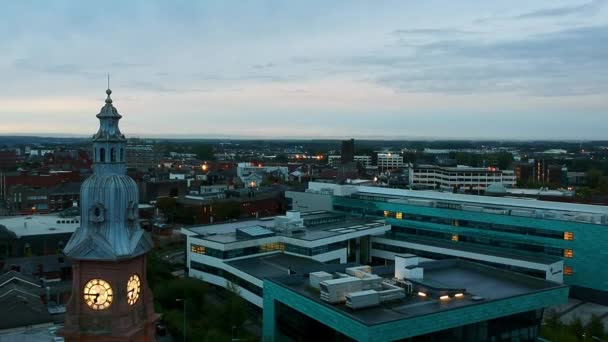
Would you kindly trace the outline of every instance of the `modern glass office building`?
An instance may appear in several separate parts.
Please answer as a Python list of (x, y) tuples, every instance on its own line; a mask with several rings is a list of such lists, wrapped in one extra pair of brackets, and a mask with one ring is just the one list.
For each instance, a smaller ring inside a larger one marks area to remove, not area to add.
[[(264, 341), (279, 341), (465, 341), (469, 342), (486, 341), (536, 341), (544, 308), (567, 302), (568, 286), (463, 260), (444, 260), (420, 263), (412, 266), (425, 270), (415, 278), (407, 277), (403, 283), (396, 266), (384, 266), (369, 268), (372, 273), (359, 272), (364, 267), (355, 267), (356, 272), (349, 272), (349, 267), (344, 264), (341, 270), (336, 270), (336, 265), (321, 265), (314, 273), (264, 279)], [(375, 280), (382, 281), (375, 286), (369, 286), (363, 291), (343, 285)], [(318, 277), (326, 278), (316, 286), (314, 279)], [(366, 299), (355, 304), (354, 297)]]
[(571, 285), (571, 296), (608, 305), (608, 207), (543, 201), (527, 199), (502, 198), (423, 191), (416, 191), (310, 182), (307, 195), (331, 196), (332, 210), (356, 216), (385, 218), (392, 228), (390, 232), (374, 236), (369, 240), (370, 246), (357, 246), (364, 249), (371, 248), (370, 259), (360, 261), (375, 264), (390, 263), (397, 253), (411, 253), (424, 258), (435, 259), (460, 258), (488, 264)]

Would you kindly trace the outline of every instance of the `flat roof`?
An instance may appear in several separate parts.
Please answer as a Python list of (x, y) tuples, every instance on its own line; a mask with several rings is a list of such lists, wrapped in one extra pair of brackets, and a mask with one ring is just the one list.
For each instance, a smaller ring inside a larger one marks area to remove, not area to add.
[[(383, 227), (387, 227), (387, 231), (391, 228), (383, 219), (375, 218), (364, 218), (352, 217), (342, 214), (323, 211), (303, 213), (300, 215), (304, 222), (313, 220), (339, 218), (338, 222), (317, 223), (303, 227), (289, 235), (284, 235), (279, 232), (275, 234), (279, 236), (288, 236), (291, 238), (309, 241), (317, 240), (339, 235)], [(248, 236), (236, 233), (237, 229), (242, 230), (258, 230), (262, 229), (267, 230), (272, 230), (274, 226), (274, 217), (266, 218), (199, 226), (189, 227), (183, 228), (196, 234), (197, 238), (214, 242), (223, 243), (230, 243), (262, 238), (269, 236)]]
[(226, 264), (233, 266), (239, 270), (257, 278), (262, 279), (274, 277), (288, 276), (288, 270), (290, 270), (296, 274), (309, 274), (311, 269), (317, 269), (323, 265), (322, 263), (312, 259), (291, 255), (280, 252), (272, 255), (256, 257), (226, 262)]
[(364, 194), (379, 195), (436, 200), (452, 201), (474, 203), (485, 205), (507, 206), (511, 207), (528, 208), (563, 211), (588, 213), (608, 215), (608, 206), (555, 202), (530, 199), (505, 198), (463, 194), (458, 194), (430, 191), (422, 191), (398, 189), (363, 186), (358, 186), (357, 193)]
[(9, 230), (15, 233), (18, 238), (23, 236), (44, 235), (49, 234), (72, 233), (80, 226), (80, 217), (61, 217), (60, 215), (52, 214), (50, 215), (16, 216), (12, 217), (0, 218), (0, 225), (4, 226)]
[[(447, 260), (423, 262), (418, 265), (424, 269), (424, 280), (418, 283), (413, 280), (415, 289), (431, 284), (438, 287), (457, 289), (466, 289), (465, 296), (444, 301), (437, 298), (409, 295), (402, 299), (382, 303), (377, 306), (352, 310), (343, 303), (334, 305), (321, 300), (319, 292), (310, 288), (308, 278), (303, 275), (293, 275), (289, 277), (271, 278), (266, 280), (288, 289), (297, 295), (303, 296), (321, 305), (368, 326), (417, 317), (479, 304), (488, 303), (513, 297), (533, 294), (544, 291), (560, 289), (568, 286), (521, 274), (463, 260), (452, 259)], [(394, 278), (394, 266), (372, 267), (372, 273), (388, 279)], [(348, 265), (341, 265), (344, 273)], [(321, 266), (314, 271), (325, 271)]]

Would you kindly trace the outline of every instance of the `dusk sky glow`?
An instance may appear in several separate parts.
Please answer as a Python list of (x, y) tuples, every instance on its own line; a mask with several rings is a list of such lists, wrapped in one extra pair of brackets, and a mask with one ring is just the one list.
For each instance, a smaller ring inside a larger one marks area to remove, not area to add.
[(110, 72), (114, 103), (123, 117), (121, 125), (124, 134), (147, 137), (379, 138), (384, 139), (435, 138), (564, 139), (607, 139), (608, 125), (608, 0), (552, 1), (260, 1), (17, 1), (5, 2), (0, 13), (0, 73), (4, 82), (0, 96), (0, 134), (55, 134), (88, 135), (95, 132), (97, 115), (105, 97), (106, 74)]

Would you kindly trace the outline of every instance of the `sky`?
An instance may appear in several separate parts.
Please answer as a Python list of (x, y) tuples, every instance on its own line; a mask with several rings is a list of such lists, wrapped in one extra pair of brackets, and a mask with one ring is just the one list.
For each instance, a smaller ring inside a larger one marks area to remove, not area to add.
[(0, 134), (83, 135), (95, 133), (98, 123), (95, 117), (103, 103), (109, 72), (114, 104), (123, 116), (121, 127), (124, 134), (141, 137), (264, 138), (481, 139), (608, 139), (608, 0), (552, 1), (493, 0), (305, 1), (210, 1), (22, 1), (3, 2), (0, 14)]

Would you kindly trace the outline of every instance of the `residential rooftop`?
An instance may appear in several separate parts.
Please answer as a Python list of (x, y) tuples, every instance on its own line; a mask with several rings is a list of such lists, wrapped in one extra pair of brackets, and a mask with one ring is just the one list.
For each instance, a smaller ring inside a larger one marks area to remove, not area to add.
[[(298, 274), (285, 277), (267, 279), (267, 281), (277, 284), (291, 291), (296, 295), (302, 296), (314, 302), (368, 326), (374, 325), (452, 310), (456, 310), (464, 307), (495, 302), (499, 305), (499, 301), (515, 297), (531, 295), (547, 291), (562, 290), (568, 286), (532, 277), (462, 260), (447, 260), (423, 262), (416, 266), (424, 268), (424, 275), (422, 279), (409, 279), (413, 284), (413, 292), (403, 298), (391, 301), (383, 302), (380, 305), (353, 310), (344, 303), (331, 304), (322, 300), (319, 291), (311, 287), (309, 281), (309, 275)], [(393, 277), (395, 273), (394, 266), (372, 267), (372, 273), (394, 283)], [(450, 291), (456, 291), (464, 295), (456, 297), (450, 294), (449, 299), (440, 299), (439, 296)], [(335, 272), (335, 265), (325, 265), (314, 271)], [(341, 272), (345, 272), (348, 265), (342, 265)], [(421, 292), (427, 296), (422, 296), (417, 293)]]

